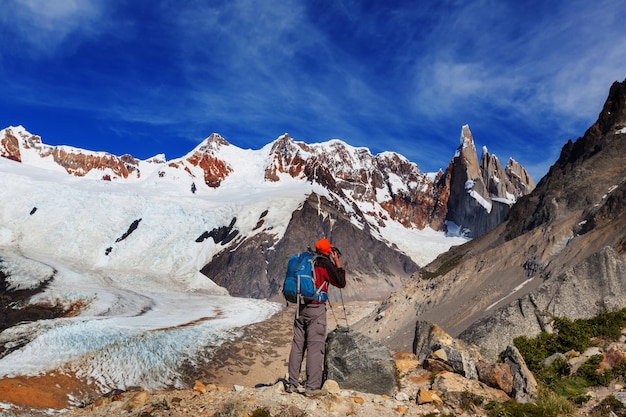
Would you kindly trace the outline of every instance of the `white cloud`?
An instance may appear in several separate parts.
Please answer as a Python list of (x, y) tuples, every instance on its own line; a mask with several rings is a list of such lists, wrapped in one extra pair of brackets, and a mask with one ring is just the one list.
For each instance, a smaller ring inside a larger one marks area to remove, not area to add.
[(20, 54), (28, 53), (31, 57), (44, 56), (50, 56), (58, 52), (60, 46), (69, 41), (73, 43), (80, 43), (86, 38), (92, 36), (106, 25), (106, 19), (102, 19), (104, 11), (103, 3), (99, 1), (81, 0), (9, 0), (2, 3), (3, 10), (0, 16), (0, 21), (5, 25), (10, 25), (18, 39), (14, 39), (14, 44), (18, 45), (22, 42), (27, 45), (26, 49), (19, 48)]

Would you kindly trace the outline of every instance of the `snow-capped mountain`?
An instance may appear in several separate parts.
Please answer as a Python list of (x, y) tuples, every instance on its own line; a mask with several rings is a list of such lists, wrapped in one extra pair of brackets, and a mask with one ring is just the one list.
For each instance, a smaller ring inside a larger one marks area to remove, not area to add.
[(162, 154), (144, 161), (64, 146), (49, 146), (21, 126), (0, 130), (0, 253), (0, 295), (3, 301), (0, 340), (0, 377), (64, 370), (109, 389), (137, 385), (152, 388), (185, 383), (180, 364), (193, 362), (234, 333), (234, 328), (266, 318), (282, 307), (280, 289), (287, 257), (327, 235), (342, 252), (350, 283), (343, 294), (346, 299), (379, 299), (399, 287), (404, 279), (453, 245), (464, 243), (468, 239), (444, 232), (453, 173), (438, 173), (437, 182), (399, 154), (387, 152), (374, 156), (365, 148), (354, 148), (338, 140), (308, 145), (284, 135), (259, 150), (242, 150), (215, 133), (182, 158), (167, 161)]

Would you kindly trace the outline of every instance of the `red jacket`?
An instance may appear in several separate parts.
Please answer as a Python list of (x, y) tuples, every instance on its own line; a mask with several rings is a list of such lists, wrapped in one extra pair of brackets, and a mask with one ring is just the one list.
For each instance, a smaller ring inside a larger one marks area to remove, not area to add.
[[(338, 268), (331, 260), (328, 256), (318, 254), (315, 265), (316, 288), (319, 288), (325, 281), (336, 287), (340, 288), (344, 288), (346, 284), (345, 271), (343, 268)], [(323, 304), (323, 302), (317, 301), (313, 301), (312, 304)], [(328, 290), (328, 283), (322, 288)]]

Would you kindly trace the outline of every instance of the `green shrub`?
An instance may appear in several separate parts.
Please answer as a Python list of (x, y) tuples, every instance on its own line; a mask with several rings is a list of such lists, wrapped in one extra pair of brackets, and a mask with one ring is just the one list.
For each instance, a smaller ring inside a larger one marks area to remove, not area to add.
[(573, 403), (581, 404), (589, 400), (584, 393), (590, 386), (607, 386), (615, 377), (626, 377), (626, 361), (612, 369), (601, 374), (597, 373), (599, 363), (602, 359), (602, 355), (593, 356), (579, 368), (575, 375), (566, 378), (565, 362), (556, 360), (550, 367), (543, 367), (542, 360), (557, 352), (563, 353), (571, 350), (582, 351), (591, 346), (593, 338), (599, 338), (607, 340), (617, 340), (621, 334), (621, 330), (626, 326), (626, 309), (613, 312), (603, 312), (590, 319), (583, 319), (571, 320), (567, 318), (554, 318), (554, 333), (541, 332), (537, 337), (533, 338), (522, 336), (514, 339), (514, 344), (520, 352), (530, 370), (534, 375), (539, 384), (559, 396), (568, 399)]
[(603, 355), (599, 354), (591, 356), (577, 371), (576, 375), (581, 377), (588, 381), (591, 386), (608, 386), (613, 378), (612, 371), (608, 370), (602, 373), (598, 373), (599, 365), (603, 358)]
[(567, 318), (553, 318), (554, 333), (541, 332), (536, 338), (521, 336), (514, 339), (514, 344), (520, 352), (531, 372), (536, 372), (542, 369), (541, 361), (553, 354), (559, 352), (563, 353), (572, 350), (581, 352), (591, 345), (592, 338), (597, 337), (609, 340), (617, 340), (621, 334), (621, 330), (626, 326), (626, 309), (613, 312), (603, 312), (590, 319), (581, 319), (571, 320)]
[(444, 275), (449, 272), (455, 267), (459, 264), (464, 255), (465, 254), (461, 254), (453, 257), (445, 261), (439, 266), (437, 270), (433, 272), (425, 270), (420, 270), (419, 276), (423, 279), (427, 280), (432, 279), (438, 276)]
[(258, 408), (252, 412), (251, 417), (271, 417), (271, 415), (268, 409), (264, 408)]
[(564, 415), (568, 415), (572, 413), (572, 406), (567, 400), (559, 396), (552, 391), (544, 387), (540, 387), (536, 404), (530, 403), (519, 403), (513, 400), (502, 403), (490, 402), (485, 408), (489, 417), (556, 417)]
[(461, 409), (467, 411), (471, 410), (474, 406), (481, 406), (484, 402), (484, 397), (473, 393), (468, 391), (464, 391), (461, 395)]
[(623, 416), (626, 410), (623, 404), (616, 398), (612, 395), (609, 395), (602, 400), (599, 405), (594, 408), (592, 416), (597, 416), (595, 415), (604, 416), (609, 415), (610, 411), (619, 416)]
[(542, 361), (554, 353), (559, 352), (556, 342), (556, 334), (553, 333), (541, 332), (536, 338), (529, 338), (525, 336), (521, 336), (514, 339), (514, 346), (518, 349), (530, 371), (534, 373), (539, 371), (543, 368)]

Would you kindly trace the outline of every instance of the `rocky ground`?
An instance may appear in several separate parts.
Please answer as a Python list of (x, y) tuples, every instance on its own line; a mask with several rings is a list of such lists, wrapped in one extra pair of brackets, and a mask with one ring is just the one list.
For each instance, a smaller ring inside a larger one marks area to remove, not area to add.
[[(400, 416), (449, 415), (462, 416), (485, 415), (483, 411), (467, 406), (443, 404), (437, 396), (425, 390), (426, 396), (418, 395), (420, 388), (430, 386), (431, 374), (418, 367), (410, 355), (396, 355), (396, 363), (402, 374), (399, 392), (393, 396), (379, 395), (340, 389), (336, 384), (328, 383), (328, 395), (310, 398), (297, 393), (287, 394), (278, 378), (285, 378), (292, 330), (293, 308), (289, 308), (260, 323), (247, 327), (241, 338), (223, 345), (210, 364), (196, 372), (197, 378), (186, 390), (143, 391), (140, 387), (122, 392), (111, 392), (103, 396), (88, 385), (69, 374), (53, 373), (34, 378), (8, 379), (0, 380), (0, 401), (21, 405), (20, 407), (0, 408), (0, 416), (27, 416), (36, 417), (53, 415), (99, 417), (121, 415), (133, 417), (236, 416), (308, 417), (327, 416)], [(329, 331), (336, 327), (335, 316), (343, 327), (347, 318), (349, 323), (353, 323), (376, 308), (376, 303), (348, 303), (344, 317), (343, 310), (335, 308), (335, 315), (328, 311)], [(594, 392), (596, 398), (583, 409), (576, 410), (578, 416), (588, 415), (592, 405), (612, 391), (605, 389)], [(82, 398), (84, 403), (70, 405), (72, 398)]]

